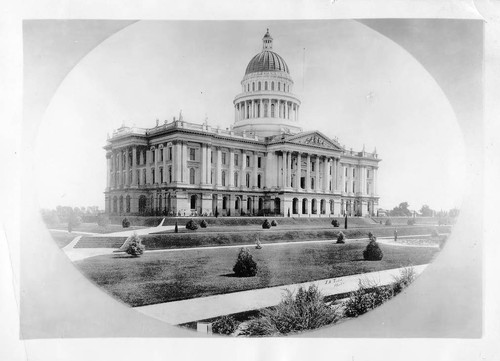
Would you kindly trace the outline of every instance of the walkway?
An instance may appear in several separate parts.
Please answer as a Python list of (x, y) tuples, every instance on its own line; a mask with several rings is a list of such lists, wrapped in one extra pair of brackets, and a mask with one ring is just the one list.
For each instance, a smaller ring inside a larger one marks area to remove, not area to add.
[[(170, 324), (175, 325), (207, 319), (216, 317), (274, 306), (280, 302), (286, 288), (294, 293), (300, 286), (308, 288), (311, 284), (316, 284), (321, 292), (325, 296), (347, 293), (357, 290), (360, 280), (374, 282), (380, 285), (386, 285), (394, 282), (394, 277), (398, 277), (404, 268), (399, 268), (388, 270), (321, 280), (310, 282), (266, 288), (205, 297), (164, 303), (152, 305), (136, 307), (134, 309), (146, 315), (166, 322)], [(428, 265), (422, 265), (413, 267), (418, 276)]]

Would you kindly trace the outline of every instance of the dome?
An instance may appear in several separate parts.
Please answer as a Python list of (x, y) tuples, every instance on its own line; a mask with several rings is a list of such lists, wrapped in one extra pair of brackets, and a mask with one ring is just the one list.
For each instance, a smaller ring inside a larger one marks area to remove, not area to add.
[(289, 70), (287, 65), (283, 58), (272, 50), (273, 39), (270, 34), (268, 29), (262, 40), (263, 42), (263, 50), (258, 54), (253, 57), (249, 63), (246, 69), (245, 75), (256, 72), (267, 72), (280, 71), (285, 72), (289, 75)]
[(287, 65), (283, 58), (275, 52), (268, 50), (263, 50), (262, 52), (254, 56), (249, 63), (246, 69), (245, 75), (246, 74), (257, 72), (277, 71), (281, 71), (285, 72), (289, 74), (289, 70)]

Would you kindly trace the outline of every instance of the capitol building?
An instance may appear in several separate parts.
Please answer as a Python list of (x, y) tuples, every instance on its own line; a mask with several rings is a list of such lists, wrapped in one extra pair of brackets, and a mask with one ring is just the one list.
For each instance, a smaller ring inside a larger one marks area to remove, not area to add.
[(285, 60), (273, 50), (273, 39), (268, 31), (263, 37), (262, 51), (253, 57), (248, 64), (241, 83), (240, 93), (234, 97), (234, 123), (228, 130), (208, 125), (185, 122), (181, 115), (170, 122), (166, 122), (147, 129), (123, 126), (112, 133), (105, 146), (107, 163), (107, 184), (105, 192), (105, 208), (108, 215), (227, 216), (266, 215), (302, 217), (361, 216), (375, 215), (378, 204), (377, 188), (378, 154), (373, 152), (347, 150), (336, 139), (332, 139), (317, 131), (303, 131), (300, 125), (300, 99), (294, 92), (294, 83)]

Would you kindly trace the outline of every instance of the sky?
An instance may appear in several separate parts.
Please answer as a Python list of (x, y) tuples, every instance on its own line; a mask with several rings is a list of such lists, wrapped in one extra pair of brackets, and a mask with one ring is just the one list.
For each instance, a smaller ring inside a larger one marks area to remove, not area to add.
[(373, 151), (375, 146), (381, 160), (378, 175), (379, 207), (392, 208), (402, 202), (408, 202), (411, 209), (419, 209), (425, 203), (438, 210), (460, 206), (465, 168), (463, 137), (448, 100), (434, 80), (414, 58), (395, 43), (360, 23), (352, 20), (308, 21), (143, 21), (132, 24), (104, 41), (79, 62), (60, 85), (44, 115), (38, 134), (35, 163), (40, 208), (52, 208), (59, 205), (104, 207), (104, 192), (106, 181), (106, 162), (104, 148), (107, 135), (123, 124), (130, 126), (153, 127), (158, 119), (162, 122), (178, 116), (181, 109), (185, 121), (201, 124), (207, 116), (210, 125), (228, 128), (234, 121), (233, 99), (241, 90), (240, 84), (249, 60), (262, 49), (262, 38), (268, 28), (274, 39), (273, 49), (286, 60), (295, 84), (294, 91), (301, 100), (300, 122), (304, 130), (318, 130), (330, 137), (336, 137), (348, 149)]

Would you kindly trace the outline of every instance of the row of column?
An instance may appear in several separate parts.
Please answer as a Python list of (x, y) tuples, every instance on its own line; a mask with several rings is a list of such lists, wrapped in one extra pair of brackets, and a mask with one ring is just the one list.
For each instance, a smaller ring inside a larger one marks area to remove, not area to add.
[[(298, 191), (302, 190), (310, 191), (312, 190), (326, 192), (331, 192), (339, 190), (339, 184), (337, 175), (341, 172), (340, 158), (336, 157), (320, 156), (318, 155), (314, 156), (315, 161), (314, 178), (314, 186), (311, 188), (311, 154), (306, 153), (306, 163), (305, 172), (306, 170), (304, 189), (301, 184), (302, 174), (302, 153), (298, 153), (290, 151), (284, 151), (279, 163), (279, 169), (283, 170), (281, 174), (278, 174), (278, 180), (277, 185), (285, 189), (293, 188)], [(322, 159), (323, 168), (322, 173), (323, 175), (321, 185), (320, 182), (320, 159)], [(296, 161), (296, 167), (292, 170), (292, 162)], [(292, 188), (292, 174), (296, 178)], [(291, 153), (295, 154), (294, 158)], [(330, 167), (332, 170), (330, 174)]]
[[(298, 120), (298, 114), (299, 106), (293, 102), (278, 99), (273, 101), (270, 97), (270, 99), (260, 99), (243, 101), (235, 104), (235, 120), (238, 121), (246, 119), (266, 117), (290, 119), (296, 121)], [(274, 105), (274, 114), (271, 113), (271, 105)]]

